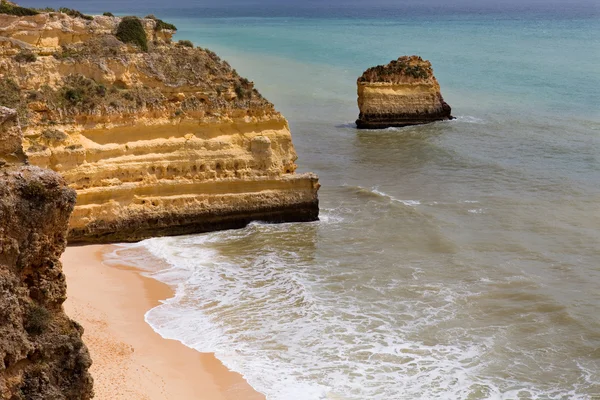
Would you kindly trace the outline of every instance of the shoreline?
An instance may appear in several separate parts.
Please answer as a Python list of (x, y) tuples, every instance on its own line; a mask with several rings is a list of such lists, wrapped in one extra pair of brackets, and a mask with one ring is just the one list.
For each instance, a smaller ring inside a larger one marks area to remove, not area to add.
[(144, 321), (146, 312), (174, 295), (174, 291), (166, 284), (142, 275), (137, 268), (123, 264), (117, 266), (107, 265), (102, 262), (102, 255), (110, 249), (111, 245), (87, 245), (67, 248), (61, 259), (67, 282), (67, 299), (64, 304), (65, 311), (69, 317), (82, 325), (85, 329), (83, 340), (89, 349), (93, 364), (90, 371), (94, 379), (95, 400), (138, 399), (159, 400), (172, 399), (234, 400), (265, 400), (264, 396), (253, 389), (240, 374), (229, 370), (211, 353), (201, 353), (175, 340), (165, 339)]

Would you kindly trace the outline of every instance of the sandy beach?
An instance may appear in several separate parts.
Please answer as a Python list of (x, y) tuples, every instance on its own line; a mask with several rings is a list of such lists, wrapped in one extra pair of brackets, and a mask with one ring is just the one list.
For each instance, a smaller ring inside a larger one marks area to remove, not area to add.
[(102, 253), (111, 247), (95, 245), (96, 246), (69, 247), (62, 256), (63, 268), (67, 281), (68, 298), (64, 305), (66, 313), (84, 327), (85, 331), (83, 338), (91, 354), (93, 364), (90, 370), (94, 378), (95, 399), (104, 400), (132, 399), (141, 400), (189, 399), (218, 400), (253, 400), (264, 399), (263, 395), (253, 390), (241, 375), (228, 370), (213, 354), (203, 354), (185, 346), (179, 342), (162, 338), (144, 320), (144, 314), (162, 300), (172, 297), (173, 291), (165, 284), (143, 276), (136, 270), (129, 267), (115, 267), (102, 264)]

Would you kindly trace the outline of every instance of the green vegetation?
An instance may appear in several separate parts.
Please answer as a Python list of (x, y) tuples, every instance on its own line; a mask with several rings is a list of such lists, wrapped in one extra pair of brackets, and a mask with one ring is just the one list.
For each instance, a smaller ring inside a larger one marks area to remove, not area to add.
[(177, 31), (177, 29), (175, 25), (166, 22), (158, 18), (152, 14), (145, 16), (145, 19), (151, 19), (155, 21), (156, 21), (155, 30), (155, 31), (168, 30)]
[(5, 78), (0, 78), (0, 106), (3, 106), (17, 110), (20, 122), (23, 127), (28, 124), (28, 113), (27, 104), (22, 97), (22, 92), (16, 81), (11, 78), (5, 76)]
[(50, 314), (47, 309), (41, 306), (37, 305), (33, 305), (30, 309), (24, 322), (24, 326), (26, 331), (31, 335), (38, 335), (44, 332), (47, 328), (49, 324), (50, 320)]
[(124, 54), (123, 48), (124, 44), (112, 35), (107, 34), (95, 36), (85, 42), (67, 45), (63, 45), (60, 51), (55, 52), (53, 55), (58, 60), (71, 58), (76, 60), (83, 59), (95, 59), (120, 56)]
[(20, 89), (16, 82), (10, 78), (6, 78), (1, 80), (0, 81), (0, 105), (11, 108), (17, 108), (19, 105), (21, 100), (20, 97)]
[(28, 50), (23, 50), (17, 54), (14, 58), (16, 62), (23, 63), (27, 63), (34, 62), (37, 60), (37, 56), (35, 54)]
[(116, 37), (124, 43), (130, 43), (138, 46), (142, 51), (147, 52), (148, 50), (148, 40), (145, 31), (141, 22), (137, 17), (124, 17), (120, 23), (117, 29)]
[(59, 11), (68, 15), (75, 18), (82, 18), (90, 21), (94, 19), (92, 16), (86, 15), (77, 10), (72, 9), (63, 7), (59, 9)]
[(421, 79), (427, 79), (433, 75), (432, 69), (430, 63), (417, 56), (404, 56), (392, 61), (387, 65), (381, 65), (367, 69), (359, 79), (360, 82), (388, 82), (392, 83), (401, 81), (406, 78)]
[(103, 16), (111, 17), (114, 17), (114, 14), (110, 12), (105, 12), (104, 11)]
[(42, 131), (40, 135), (40, 138), (47, 143), (51, 144), (55, 144), (63, 142), (68, 138), (67, 134), (61, 131), (54, 129), (47, 129), (43, 131)]
[(156, 22), (155, 31), (169, 30), (176, 31), (178, 31), (177, 30), (176, 26), (170, 23), (164, 22), (163, 20), (157, 19), (156, 18)]
[(61, 94), (62, 98), (66, 101), (68, 106), (78, 106), (85, 109), (93, 107), (97, 103), (97, 99), (106, 96), (106, 88), (104, 85), (98, 84), (93, 80), (80, 75), (72, 75), (65, 78), (65, 85), (62, 89)]
[(64, 79), (64, 86), (55, 93), (55, 100), (50, 102), (55, 103), (68, 113), (73, 114), (90, 113), (101, 110), (106, 112), (108, 108), (119, 110), (127, 110), (136, 109), (146, 106), (152, 106), (157, 107), (162, 104), (164, 97), (158, 90), (146, 87), (136, 87), (129, 89), (120, 89), (115, 86), (108, 87), (82, 75), (70, 75)]
[(18, 16), (30, 16), (40, 14), (35, 10), (30, 8), (26, 8), (15, 5), (5, 0), (0, 1), (0, 14), (6, 14)]
[(179, 40), (177, 44), (177, 45), (190, 48), (194, 48), (194, 46), (192, 42), (188, 40)]
[(247, 79), (242, 77), (238, 80), (240, 81), (235, 83), (234, 88), (235, 92), (239, 99), (251, 98), (253, 94), (254, 90), (253, 91), (254, 86), (253, 82), (251, 82)]

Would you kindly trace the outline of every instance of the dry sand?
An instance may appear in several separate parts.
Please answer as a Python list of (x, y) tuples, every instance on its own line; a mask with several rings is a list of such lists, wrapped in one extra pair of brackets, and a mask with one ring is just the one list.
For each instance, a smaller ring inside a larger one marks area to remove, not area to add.
[(66, 276), (68, 300), (64, 303), (67, 314), (82, 325), (85, 330), (83, 338), (90, 352), (93, 362), (91, 372), (94, 378), (95, 399), (109, 400), (183, 400), (188, 399), (217, 400), (254, 400), (265, 399), (262, 395), (253, 390), (241, 375), (230, 371), (212, 354), (200, 353), (176, 341), (162, 338), (144, 320), (144, 314), (162, 300), (173, 296), (172, 290), (165, 284), (143, 276), (133, 268), (108, 266), (101, 262), (102, 253), (111, 246), (68, 247), (62, 257), (63, 269)]

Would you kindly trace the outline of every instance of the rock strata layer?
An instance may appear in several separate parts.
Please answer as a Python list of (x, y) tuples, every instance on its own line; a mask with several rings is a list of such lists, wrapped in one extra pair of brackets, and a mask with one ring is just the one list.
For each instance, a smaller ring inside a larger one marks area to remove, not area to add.
[(46, 12), (31, 16), (0, 15), (0, 104), (17, 109), (24, 136), (24, 151), (32, 164), (59, 172), (77, 193), (77, 204), (70, 220), (69, 242), (99, 242), (134, 241), (153, 236), (191, 233), (243, 226), (253, 220), (278, 222), (318, 220), (318, 177), (313, 174), (296, 174), (296, 155), (287, 121), (254, 87), (253, 83), (242, 77), (210, 50), (195, 48), (187, 41), (171, 42), (175, 28), (153, 17), (128, 19), (128, 30), (141, 25), (141, 32), (134, 32), (135, 43), (124, 43), (117, 38), (126, 19), (111, 16), (75, 17), (59, 12)]
[(454, 119), (451, 115), (451, 107), (444, 101), (440, 91), (440, 87), (433, 73), (431, 63), (417, 56), (404, 56), (384, 66), (378, 66), (367, 69), (357, 81), (358, 89), (358, 105), (360, 113), (356, 123), (358, 129), (379, 129), (424, 124), (436, 121)]
[(0, 107), (0, 214), (0, 398), (14, 400), (54, 399), (59, 400), (86, 400), (92, 397), (92, 378), (88, 372), (91, 362), (87, 349), (81, 339), (83, 328), (65, 315), (62, 305), (66, 298), (66, 284), (59, 258), (66, 245), (67, 229), (69, 218), (75, 204), (75, 191), (67, 187), (65, 181), (55, 172), (23, 164), (21, 146), (22, 139), (15, 111)]

